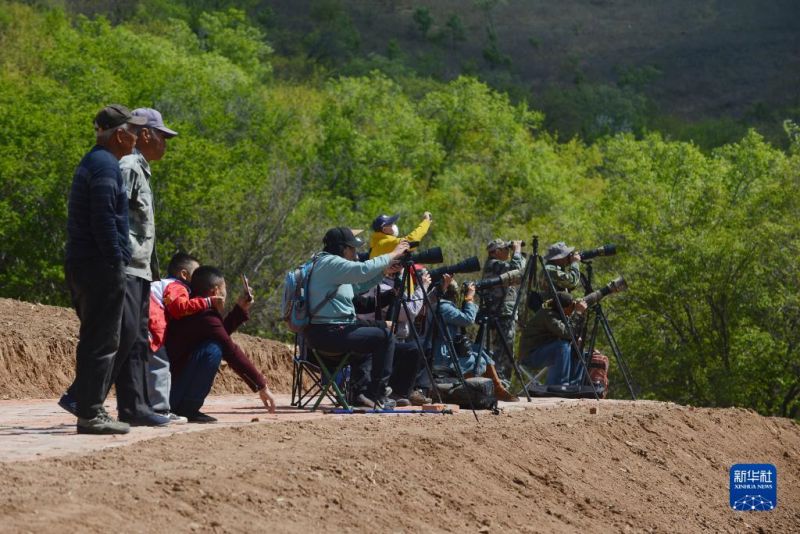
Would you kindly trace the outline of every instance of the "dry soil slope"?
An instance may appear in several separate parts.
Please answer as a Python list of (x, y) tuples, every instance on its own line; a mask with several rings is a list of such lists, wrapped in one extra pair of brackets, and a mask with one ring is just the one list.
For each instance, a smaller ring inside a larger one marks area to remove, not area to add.
[[(484, 414), (479, 425), (469, 416), (350, 417), (292, 424), (264, 424), (177, 435), (86, 456), (0, 465), (0, 531), (60, 532), (67, 525), (74, 531), (314, 532), (326, 523), (335, 532), (800, 532), (800, 430), (791, 420), (762, 417), (750, 411), (696, 409), (655, 402), (603, 402), (597, 414), (590, 414), (592, 402), (495, 416)], [(728, 469), (737, 462), (769, 462), (778, 466), (778, 509), (761, 513), (734, 512), (728, 508)]]
[[(29, 303), (8, 299), (0, 299), (0, 399), (54, 397), (60, 395), (71, 382), (74, 376), (75, 352), (79, 323), (73, 310), (65, 308)], [(289, 392), (291, 384), (291, 350), (285, 344), (241, 334), (235, 334), (234, 338), (264, 374), (275, 391)], [(236, 375), (224, 367), (215, 381), (213, 393), (245, 393), (250, 391)]]

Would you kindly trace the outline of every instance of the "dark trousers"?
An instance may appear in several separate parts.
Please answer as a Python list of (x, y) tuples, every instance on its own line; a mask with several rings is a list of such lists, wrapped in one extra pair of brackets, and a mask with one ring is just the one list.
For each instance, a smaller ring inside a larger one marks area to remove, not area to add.
[[(114, 358), (110, 379), (106, 384), (105, 399), (113, 383), (116, 388), (118, 414), (121, 419), (129, 420), (144, 417), (152, 413), (147, 396), (147, 363), (149, 347), (148, 332), (150, 281), (130, 275), (124, 275), (124, 297), (122, 311), (121, 329), (118, 334), (118, 349)], [(67, 392), (74, 398), (79, 394), (76, 380)]]
[(192, 416), (198, 413), (211, 389), (222, 359), (222, 348), (218, 343), (210, 341), (202, 344), (194, 350), (190, 359), (179, 375), (172, 375), (172, 386), (170, 392), (170, 403), (171, 409), (174, 413), (185, 416)]
[(422, 355), (419, 352), (415, 343), (403, 342), (397, 342), (395, 348), (393, 366), (393, 371), (389, 383), (392, 388), (393, 392), (403, 397), (408, 396), (411, 392), (412, 388), (417, 387), (424, 389), (430, 388), (430, 381), (421, 359)]
[(76, 369), (75, 380), (70, 389), (71, 396), (77, 401), (78, 417), (90, 419), (96, 417), (103, 407), (111, 379), (114, 361), (119, 349), (121, 325), (125, 295), (125, 281), (124, 266), (121, 261), (111, 265), (103, 261), (72, 261), (65, 265), (65, 278), (71, 294), (72, 302), (80, 321), (79, 339), (76, 354)]
[[(388, 329), (375, 326), (362, 326), (355, 324), (331, 324), (329, 325), (311, 325), (305, 332), (306, 338), (311, 347), (320, 351), (332, 353), (339, 353), (350, 352), (360, 355), (369, 355), (369, 363), (365, 365), (354, 363), (352, 379), (356, 385), (366, 382), (365, 392), (367, 396), (374, 400), (384, 397), (384, 390), (392, 374), (396, 340)], [(366, 373), (370, 375), (367, 383), (366, 377)]]

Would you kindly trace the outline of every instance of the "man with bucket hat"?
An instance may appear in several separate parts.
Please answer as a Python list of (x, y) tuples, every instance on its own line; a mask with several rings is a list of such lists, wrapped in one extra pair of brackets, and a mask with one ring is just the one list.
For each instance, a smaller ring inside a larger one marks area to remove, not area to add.
[[(580, 275), (580, 264), (581, 258), (579, 253), (575, 252), (575, 247), (570, 247), (564, 242), (556, 242), (548, 247), (544, 257), (546, 273), (550, 276), (557, 291), (565, 291), (570, 292), (577, 288), (581, 282)], [(542, 291), (542, 295), (545, 300), (553, 298), (547, 279), (543, 276), (540, 282), (540, 288)]]

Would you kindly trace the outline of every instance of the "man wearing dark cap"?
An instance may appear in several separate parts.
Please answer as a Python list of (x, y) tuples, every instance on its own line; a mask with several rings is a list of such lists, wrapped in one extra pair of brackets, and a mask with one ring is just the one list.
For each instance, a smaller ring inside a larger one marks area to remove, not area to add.
[(104, 108), (95, 116), (96, 145), (83, 157), (74, 174), (68, 205), (67, 236), (65, 276), (80, 323), (79, 340), (76, 353), (76, 375), (74, 385), (75, 403), (59, 401), (61, 405), (67, 404), (78, 417), (77, 433), (107, 434), (129, 432), (129, 425), (112, 419), (103, 406), (109, 389), (114, 361), (119, 347), (123, 304), (125, 296), (125, 268), (131, 257), (129, 242), (128, 201), (118, 161), (131, 152), (136, 144), (139, 128), (148, 122), (144, 117), (136, 117), (124, 106), (114, 104)]
[[(557, 291), (571, 292), (581, 283), (580, 273), (580, 264), (581, 258), (579, 253), (575, 252), (575, 247), (569, 247), (563, 242), (558, 242), (549, 246), (543, 258), (545, 262), (545, 268), (555, 286)], [(546, 278), (543, 275), (540, 281), (540, 289), (542, 290), (544, 299), (552, 298), (553, 296)]]
[[(484, 290), (480, 295), (481, 301), (481, 312), (496, 317), (503, 336), (510, 350), (514, 345), (516, 317), (512, 316), (514, 307), (518, 292), (518, 285), (498, 286)], [(488, 259), (484, 264), (482, 278), (492, 278), (513, 270), (524, 270), (526, 262), (521, 253), (522, 241), (508, 241), (498, 238), (489, 242), (487, 246)], [(497, 369), (505, 379), (511, 376), (511, 365), (509, 359), (503, 355), (504, 351), (502, 340), (496, 334), (491, 340), (491, 349), (494, 355)]]
[[(328, 353), (340, 354), (348, 352), (371, 357), (371, 366), (354, 365), (353, 382), (364, 387), (356, 393), (356, 404), (372, 408), (394, 408), (394, 402), (387, 398), (387, 385), (392, 377), (392, 384), (404, 395), (412, 388), (417, 361), (413, 356), (404, 354), (398, 361), (401, 369), (395, 369), (394, 355), (397, 342), (385, 324), (373, 322), (358, 322), (353, 302), (353, 297), (378, 285), (385, 274), (399, 271), (400, 265), (394, 261), (408, 249), (408, 241), (400, 241), (391, 251), (364, 262), (357, 262), (357, 250), (363, 243), (349, 228), (339, 227), (328, 230), (323, 240), (324, 250), (314, 258), (308, 291), (308, 308), (311, 312), (310, 324), (305, 333), (308, 343), (315, 349)], [(416, 352), (412, 344), (400, 344), (405, 349)], [(369, 378), (363, 376), (369, 368)]]
[[(543, 306), (530, 318), (521, 335), (520, 354), (520, 363), (533, 368), (548, 367), (546, 385), (570, 385), (579, 383), (582, 370), (579, 363), (572, 358), (570, 329), (575, 330), (572, 317), (577, 308), (577, 304), (583, 301), (575, 300), (569, 293), (558, 292), (555, 297), (544, 302)], [(554, 298), (557, 298), (568, 320), (566, 324), (562, 319)]]

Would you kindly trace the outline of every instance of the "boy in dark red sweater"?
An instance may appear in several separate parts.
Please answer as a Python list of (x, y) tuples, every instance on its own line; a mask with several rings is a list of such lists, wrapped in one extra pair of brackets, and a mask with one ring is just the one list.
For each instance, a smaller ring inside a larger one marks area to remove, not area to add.
[(199, 412), (209, 392), (223, 358), (232, 370), (237, 373), (254, 392), (258, 392), (262, 401), (272, 414), (275, 410), (275, 400), (263, 376), (229, 336), (248, 319), (248, 312), (253, 301), (246, 295), (241, 296), (234, 307), (223, 320), (222, 313), (227, 291), (223, 274), (216, 267), (202, 266), (194, 271), (191, 284), (192, 294), (195, 298), (210, 297), (222, 297), (213, 300), (214, 308), (168, 322), (166, 344), (172, 378), (170, 401), (172, 411), (187, 418), (191, 422), (215, 423), (216, 419)]

